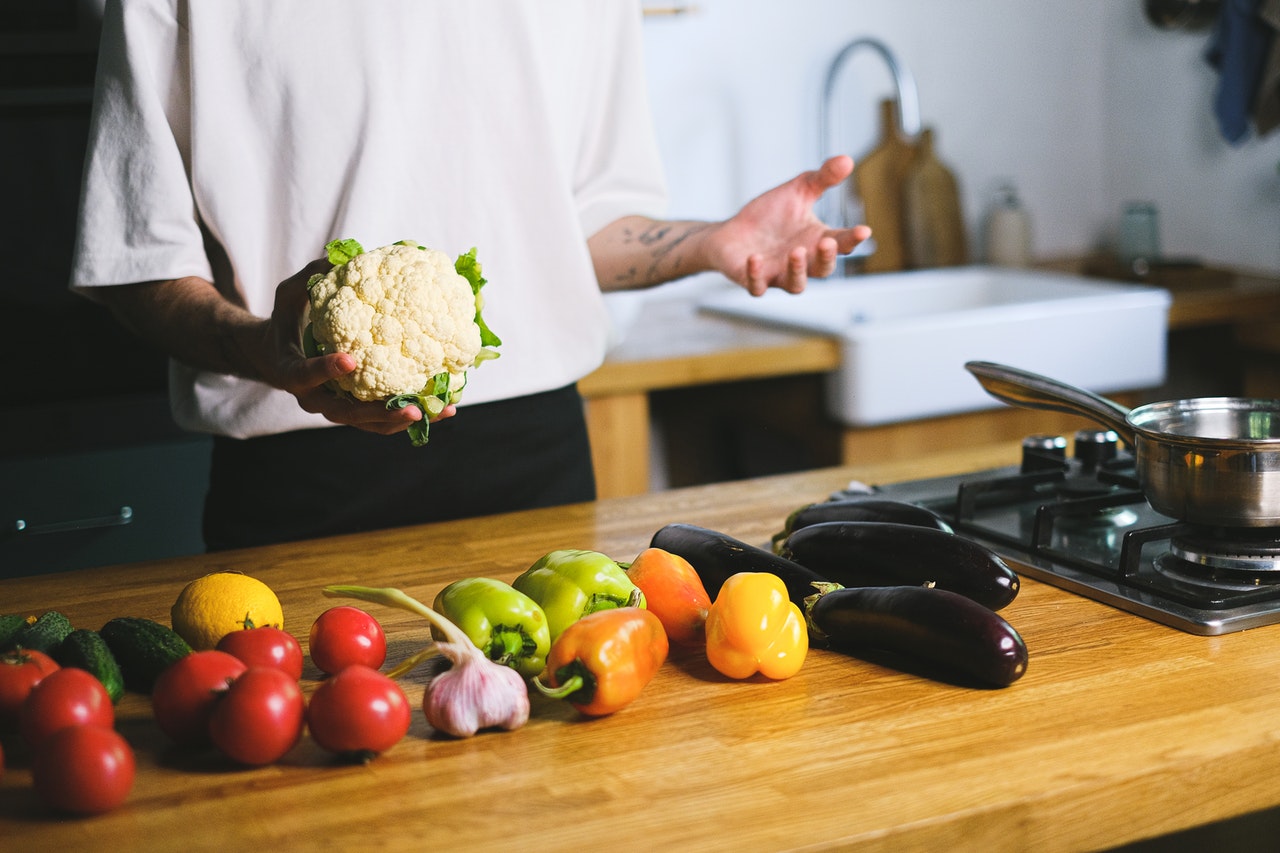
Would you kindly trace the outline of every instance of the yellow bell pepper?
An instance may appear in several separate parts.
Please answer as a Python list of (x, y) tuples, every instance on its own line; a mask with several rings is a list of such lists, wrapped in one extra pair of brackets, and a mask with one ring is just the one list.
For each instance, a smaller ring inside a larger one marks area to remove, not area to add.
[(809, 645), (807, 626), (800, 608), (790, 600), (784, 582), (773, 574), (761, 572), (742, 572), (727, 578), (709, 609), (705, 626), (707, 659), (717, 671), (730, 678), (744, 679), (758, 673), (775, 680), (786, 679), (798, 672), (806, 657)]

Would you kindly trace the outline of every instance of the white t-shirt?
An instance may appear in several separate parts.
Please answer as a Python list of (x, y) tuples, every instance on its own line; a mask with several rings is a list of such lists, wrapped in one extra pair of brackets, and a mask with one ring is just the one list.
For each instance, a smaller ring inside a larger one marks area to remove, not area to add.
[[(586, 247), (586, 237), (625, 214), (662, 215), (666, 191), (650, 119), (642, 62), (641, 13), (635, 0), (455, 0), (109, 0), (105, 9), (103, 41), (72, 282), (76, 289), (200, 275), (258, 316), (270, 315), (276, 285), (322, 253), (329, 239), (354, 237), (368, 249), (408, 238), (457, 256), (475, 245), (487, 279), (485, 320), (502, 339), (501, 357), (471, 371), (463, 405), (534, 393), (572, 383), (600, 365), (606, 350), (608, 318)], [(292, 396), (256, 382), (172, 365), (170, 385), (175, 418), (185, 428), (243, 437), (330, 424), (301, 410)]]

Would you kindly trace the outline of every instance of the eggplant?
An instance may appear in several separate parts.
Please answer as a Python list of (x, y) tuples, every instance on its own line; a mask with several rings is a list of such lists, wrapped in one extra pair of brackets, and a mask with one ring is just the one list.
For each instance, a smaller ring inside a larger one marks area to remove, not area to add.
[(664, 526), (653, 535), (650, 545), (684, 558), (692, 565), (713, 601), (724, 582), (738, 572), (766, 572), (778, 576), (787, 588), (790, 599), (803, 610), (806, 598), (815, 593), (815, 584), (830, 586), (829, 580), (809, 569), (769, 551), (740, 541), (722, 533), (690, 524), (676, 523)]
[(1020, 585), (1019, 577), (1000, 557), (981, 544), (952, 533), (908, 524), (864, 521), (832, 521), (808, 525), (793, 532), (779, 547), (779, 556), (805, 567), (828, 580), (845, 587), (914, 586), (930, 585), (966, 596), (992, 610), (998, 610), (1009, 604), (1017, 595)]
[(950, 533), (954, 531), (947, 521), (931, 510), (908, 502), (867, 495), (863, 496), (835, 499), (807, 505), (796, 510), (787, 517), (782, 530), (771, 538), (776, 553), (783, 542), (794, 531), (813, 524), (835, 521), (866, 521), (899, 523), (935, 529)]
[(1009, 686), (1026, 672), (1028, 658), (1027, 646), (1017, 631), (999, 614), (956, 592), (924, 586), (837, 588), (810, 596), (805, 608), (811, 635), (834, 650), (865, 657), (869, 653), (889, 653), (893, 668), (903, 669), (902, 662), (923, 666), (922, 674), (964, 684), (970, 682), (997, 687)]

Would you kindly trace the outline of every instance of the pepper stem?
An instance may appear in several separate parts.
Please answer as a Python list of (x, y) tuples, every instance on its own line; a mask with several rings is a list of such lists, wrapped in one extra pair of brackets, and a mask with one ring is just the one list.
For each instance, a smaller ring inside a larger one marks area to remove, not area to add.
[(578, 706), (589, 704), (593, 699), (598, 688), (598, 682), (596, 676), (580, 658), (576, 658), (551, 673), (556, 679), (563, 679), (558, 687), (547, 687), (536, 676), (533, 680), (535, 687), (542, 693), (550, 698), (565, 699)]
[(580, 675), (574, 675), (558, 686), (553, 688), (543, 684), (538, 676), (533, 679), (533, 684), (545, 696), (555, 699), (565, 699), (582, 689), (585, 685), (585, 679)]
[(525, 651), (526, 643), (526, 635), (516, 629), (504, 629), (500, 627), (495, 629), (492, 635), (493, 643), (490, 650), (490, 659), (508, 666), (513, 661), (520, 660)]

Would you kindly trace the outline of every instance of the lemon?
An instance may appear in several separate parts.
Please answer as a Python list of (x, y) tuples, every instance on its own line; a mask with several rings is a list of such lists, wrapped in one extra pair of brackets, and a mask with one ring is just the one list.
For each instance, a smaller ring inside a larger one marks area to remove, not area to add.
[(193, 580), (184, 587), (171, 609), (171, 627), (195, 650), (213, 649), (225, 634), (248, 627), (272, 626), (282, 628), (283, 614), (279, 600), (271, 588), (258, 579), (237, 572), (218, 572)]

